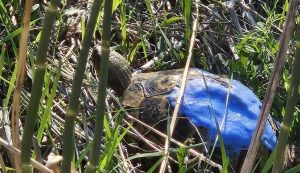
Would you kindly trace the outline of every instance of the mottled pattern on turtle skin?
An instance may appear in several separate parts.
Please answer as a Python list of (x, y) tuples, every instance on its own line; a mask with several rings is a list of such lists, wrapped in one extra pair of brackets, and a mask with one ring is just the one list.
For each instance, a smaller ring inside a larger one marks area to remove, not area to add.
[(122, 104), (127, 107), (136, 108), (139, 110), (133, 112), (136, 117), (143, 121), (152, 125), (156, 124), (160, 121), (167, 118), (168, 108), (169, 104), (168, 103), (167, 94), (171, 92), (182, 76), (182, 70), (181, 69), (177, 70), (163, 71), (158, 72), (144, 73), (137, 74), (132, 77), (131, 83), (125, 91), (124, 90)]
[(169, 106), (168, 102), (167, 97), (163, 96), (152, 96), (154, 97), (149, 97), (143, 100), (142, 101), (139, 108), (139, 119), (140, 119), (146, 123), (153, 125), (155, 125), (152, 123), (156, 123), (167, 118), (169, 112), (168, 111), (168, 106)]
[[(130, 83), (131, 79), (131, 75), (133, 71), (133, 70), (124, 59), (121, 54), (120, 54), (112, 49), (111, 48), (110, 54), (108, 67), (109, 69), (108, 74), (109, 76), (107, 81), (109, 85), (118, 95), (122, 95), (123, 92), (127, 87)], [(96, 46), (93, 51), (93, 53), (91, 57), (91, 59), (98, 74), (100, 73), (100, 67), (101, 59), (103, 58), (101, 54), (101, 48), (100, 46)]]

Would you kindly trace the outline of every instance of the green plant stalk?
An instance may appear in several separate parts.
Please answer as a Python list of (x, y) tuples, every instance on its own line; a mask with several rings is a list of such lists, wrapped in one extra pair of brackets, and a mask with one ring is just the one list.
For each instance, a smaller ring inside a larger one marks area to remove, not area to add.
[(50, 5), (49, 5), (45, 15), (45, 18), (42, 30), (42, 33), (37, 52), (37, 58), (35, 66), (37, 72), (34, 77), (31, 91), (32, 91), (31, 97), (29, 103), (25, 120), (23, 139), (21, 149), (21, 167), (23, 173), (28, 173), (33, 171), (31, 163), (31, 148), (33, 136), (33, 133), (38, 112), (39, 104), (42, 92), (45, 71), (46, 69), (46, 63), (47, 49), (50, 42), (51, 30), (58, 12), (57, 6), (58, 4), (56, 0), (51, 0)]
[(95, 29), (95, 28), (102, 3), (102, 0), (94, 0), (92, 6), (90, 15), (88, 21), (85, 34), (83, 39), (81, 52), (80, 52), (77, 66), (72, 86), (72, 90), (71, 92), (68, 110), (66, 114), (64, 131), (63, 138), (63, 157), (64, 157), (62, 165), (62, 173), (66, 173), (70, 172), (71, 164), (73, 156), (74, 150), (74, 126), (75, 116), (78, 110), (79, 100), (81, 88), (82, 83), (88, 55)]
[(104, 5), (104, 11), (103, 28), (102, 41), (102, 45), (101, 49), (102, 57), (100, 65), (99, 82), (98, 91), (97, 106), (96, 119), (96, 123), (94, 133), (94, 137), (92, 147), (92, 151), (89, 160), (88, 164), (85, 171), (87, 173), (94, 173), (96, 170), (99, 163), (99, 158), (101, 145), (102, 141), (103, 125), (105, 110), (106, 89), (107, 85), (108, 71), (108, 65), (110, 53), (110, 43), (111, 31), (112, 9), (112, 3), (114, 3), (110, 0), (105, 0)]
[(2, 47), (0, 55), (0, 76), (2, 76), (2, 73), (5, 61), (5, 56), (4, 56), (6, 48), (6, 44), (4, 43), (2, 46)]
[(191, 33), (191, 27), (190, 29), (191, 24), (190, 20), (192, 19), (190, 19), (191, 13), (192, 1), (190, 0), (182, 0), (181, 3), (181, 5), (185, 19), (185, 25), (184, 42), (186, 46), (187, 46), (189, 42), (189, 40)]
[(122, 44), (122, 50), (124, 54), (126, 51), (126, 42), (127, 36), (126, 21), (126, 13), (125, 0), (121, 0), (123, 1), (120, 3), (121, 21), (121, 33), (122, 41), (121, 46)]
[(288, 93), (287, 101), (286, 106), (286, 114), (282, 123), (282, 126), (280, 130), (280, 133), (277, 145), (277, 149), (275, 155), (275, 159), (272, 171), (272, 173), (277, 173), (281, 172), (283, 165), (284, 156), (286, 143), (287, 143), (290, 129), (292, 125), (295, 108), (297, 103), (298, 89), (300, 81), (299, 75), (300, 73), (300, 42), (296, 42), (296, 51), (295, 58), (293, 66), (291, 84)]

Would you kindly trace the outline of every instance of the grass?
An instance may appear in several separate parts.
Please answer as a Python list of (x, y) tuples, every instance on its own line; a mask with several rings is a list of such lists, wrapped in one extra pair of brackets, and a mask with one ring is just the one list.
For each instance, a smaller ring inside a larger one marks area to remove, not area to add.
[[(75, 138), (74, 142), (68, 138), (63, 140), (64, 121), (70, 112), (69, 106), (72, 82), (78, 81), (74, 77), (79, 55), (83, 50), (89, 53), (89, 46), (84, 47), (83, 41), (88, 35), (93, 47), (105, 38), (107, 32), (102, 25), (104, 16), (101, 10), (97, 21), (95, 34), (85, 31), (91, 27), (87, 24), (90, 7), (85, 0), (81, 3), (74, 1), (67, 5), (63, 1), (59, 8), (63, 9), (58, 15), (48, 49), (43, 52), (47, 54), (47, 69), (40, 79), (42, 92), (40, 101), (35, 104), (37, 111), (37, 121), (32, 121), (29, 126), (34, 129), (32, 137), (37, 138), (38, 145), (34, 151), (41, 151), (42, 155), (34, 152), (30, 159), (43, 158), (44, 163), (48, 163), (47, 156), (51, 153), (58, 155), (65, 154), (62, 148), (67, 140), (75, 147), (70, 153), (67, 170), (75, 169), (83, 173), (88, 161), (90, 151), (93, 147), (92, 139), (96, 137), (95, 123), (99, 115), (95, 113), (97, 89), (96, 84), (99, 80), (90, 61), (86, 58), (87, 64), (81, 67), (83, 80), (81, 84), (72, 84), (77, 86), (76, 92), (78, 97), (78, 104), (74, 104), (71, 112), (75, 113), (74, 120), (74, 129), (70, 135), (64, 135)], [(256, 21), (257, 25), (251, 25), (250, 21), (243, 17), (243, 11), (238, 4), (234, 7), (242, 28), (242, 34), (237, 34), (234, 27), (230, 23), (230, 15), (222, 8), (221, 4), (214, 1), (200, 3), (200, 22), (193, 51), (193, 65), (214, 73), (231, 75), (249, 87), (262, 99), (266, 91), (266, 87), (275, 59), (281, 34), (278, 28), (282, 29), (287, 11), (288, 1), (277, 1), (273, 2), (257, 3), (250, 7), (257, 11), (265, 20), (252, 14)], [(186, 60), (195, 12), (195, 6), (194, 1), (186, 0), (171, 2), (155, 2), (147, 0), (136, 2), (128, 0), (113, 0), (112, 34), (106, 38), (112, 46), (116, 46), (118, 51), (126, 58), (133, 68), (137, 68), (148, 62), (155, 57), (159, 57), (150, 70), (162, 70), (182, 67)], [(147, 144), (141, 139), (137, 142), (136, 135), (134, 129), (136, 122), (129, 122), (134, 125), (125, 126), (122, 121), (127, 115), (112, 96), (103, 99), (104, 103), (101, 107), (106, 107), (106, 113), (103, 122), (104, 132), (103, 143), (95, 142), (101, 149), (97, 149), (99, 160), (95, 159), (93, 166), (100, 172), (128, 172), (132, 169), (142, 169), (143, 166), (134, 167), (150, 156), (158, 158), (145, 172), (156, 172), (164, 158), (162, 150), (149, 149), (156, 144)], [(1, 106), (4, 120), (9, 118), (7, 111), (11, 109), (13, 91), (16, 83), (18, 62), (16, 58), (20, 49), (18, 45), (18, 41), (21, 33), (22, 5), (15, 1), (0, 0), (0, 82), (1, 90), (0, 94)], [(34, 78), (41, 73), (34, 68), (38, 56), (37, 52), (38, 44), (42, 38), (41, 28), (44, 21), (47, 4), (35, 4), (29, 24), (31, 28), (29, 35), (27, 66), (24, 86), (21, 91), (20, 120), (22, 127), (26, 122), (26, 114), (31, 114), (28, 110), (29, 98), (33, 96), (35, 91), (30, 89), (34, 83)], [(286, 96), (291, 84), (291, 76), (293, 58), (288, 58), (284, 70), (276, 95), (271, 115), (281, 122), (286, 114)], [(183, 172), (199, 170), (214, 170), (208, 163), (188, 162), (192, 157), (187, 147), (179, 147), (171, 151), (171, 156), (178, 165), (178, 172)], [(297, 102), (288, 141), (292, 143), (300, 143), (300, 137), (299, 105)], [(13, 161), (6, 150), (3, 159), (2, 170), (14, 168)], [(292, 36), (289, 48), (289, 57), (293, 57), (295, 50), (295, 40), (299, 37), (296, 32)], [(225, 168), (230, 166), (230, 161), (222, 154), (220, 163)], [(299, 166), (287, 169), (288, 173), (299, 171)], [(7, 130), (1, 138), (8, 140), (11, 136)], [(271, 169), (272, 163), (267, 161), (264, 171)], [(148, 150), (141, 149), (137, 143), (142, 143)], [(296, 19), (296, 29), (300, 21), (298, 15)], [(73, 14), (65, 11), (74, 9)], [(127, 152), (124, 147), (135, 152)], [(234, 54), (240, 58), (234, 60)], [(228, 43), (231, 38), (233, 44)], [(222, 153), (226, 152), (222, 146)]]

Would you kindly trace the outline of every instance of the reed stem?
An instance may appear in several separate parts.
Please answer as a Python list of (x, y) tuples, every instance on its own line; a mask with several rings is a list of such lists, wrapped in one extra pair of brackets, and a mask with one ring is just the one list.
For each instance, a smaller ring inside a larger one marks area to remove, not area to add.
[(108, 73), (108, 67), (110, 52), (110, 43), (111, 31), (112, 5), (112, 1), (110, 0), (105, 0), (104, 5), (104, 11), (103, 28), (102, 41), (102, 45), (101, 49), (102, 57), (100, 65), (99, 82), (98, 91), (97, 106), (96, 119), (96, 123), (94, 132), (94, 136), (91, 153), (88, 164), (86, 168), (85, 173), (94, 173), (96, 170), (99, 163), (99, 158), (101, 146), (102, 141), (103, 125), (105, 110), (105, 105), (106, 93)]
[(300, 80), (299, 76), (300, 72), (300, 42), (296, 42), (296, 52), (293, 67), (291, 79), (291, 84), (288, 93), (286, 107), (286, 114), (282, 123), (282, 127), (281, 127), (275, 154), (275, 159), (272, 171), (272, 173), (278, 173), (282, 172), (284, 157), (284, 155), (289, 134), (292, 124), (295, 110), (297, 102), (298, 102), (298, 91)]
[(79, 58), (73, 81), (68, 110), (66, 114), (64, 131), (63, 138), (63, 155), (62, 172), (67, 173), (71, 172), (71, 163), (73, 158), (74, 152), (74, 130), (75, 118), (77, 114), (78, 110), (80, 93), (86, 65), (89, 52), (97, 21), (101, 6), (103, 1), (101, 0), (94, 0), (92, 6), (90, 14), (82, 44), (82, 48), (79, 55)]
[(51, 0), (46, 12), (44, 22), (41, 33), (42, 32), (37, 52), (37, 59), (35, 64), (36, 72), (34, 76), (31, 91), (32, 91), (31, 96), (27, 110), (25, 121), (23, 138), (21, 149), (21, 168), (23, 173), (32, 173), (33, 169), (31, 163), (31, 148), (33, 137), (33, 135), (36, 119), (38, 115), (38, 111), (40, 103), (40, 98), (41, 98), (44, 79), (45, 72), (47, 67), (46, 65), (47, 55), (47, 51), (50, 41), (51, 33), (58, 11), (57, 6), (59, 2), (55, 0)]

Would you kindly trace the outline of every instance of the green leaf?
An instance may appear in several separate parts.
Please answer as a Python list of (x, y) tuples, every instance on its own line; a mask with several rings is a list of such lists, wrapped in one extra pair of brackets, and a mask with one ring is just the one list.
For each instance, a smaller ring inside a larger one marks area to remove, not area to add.
[(139, 158), (143, 158), (147, 157), (147, 158), (151, 157), (155, 157), (164, 155), (164, 152), (162, 151), (158, 151), (160, 152), (145, 153), (140, 154), (142, 153), (138, 153), (126, 159), (127, 161)]
[(272, 167), (275, 155), (275, 153), (276, 149), (274, 149), (268, 159), (263, 168), (261, 173), (268, 173), (268, 172), (271, 168)]
[(113, 13), (117, 8), (121, 2), (120, 0), (113, 0), (113, 4), (112, 11)]
[(177, 158), (179, 166), (178, 166), (179, 168), (178, 173), (185, 173), (187, 168), (187, 167), (184, 163), (184, 158), (186, 157), (187, 153), (186, 149), (181, 147), (180, 147), (177, 152)]
[(184, 19), (184, 17), (176, 16), (171, 18), (170, 18), (164, 21), (163, 20), (162, 26), (165, 26), (170, 24), (173, 23), (181, 21), (185, 20)]
[(37, 139), (38, 143), (40, 143), (42, 138), (42, 135), (44, 131), (48, 126), (49, 121), (50, 123), (51, 113), (51, 109), (53, 104), (54, 98), (55, 98), (58, 85), (58, 82), (60, 78), (61, 70), (61, 64), (62, 66), (61, 60), (57, 69), (55, 77), (52, 88), (51, 87), (51, 92), (49, 97), (48, 98), (45, 111), (43, 114), (41, 121), (41, 123), (38, 130)]
[(147, 171), (147, 173), (151, 173), (155, 171), (156, 169), (160, 164), (164, 158), (165, 157), (161, 157), (151, 168)]
[(285, 172), (286, 173), (299, 173), (300, 171), (300, 164), (298, 164), (298, 165), (292, 168)]

